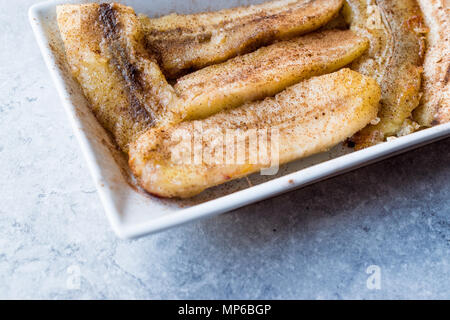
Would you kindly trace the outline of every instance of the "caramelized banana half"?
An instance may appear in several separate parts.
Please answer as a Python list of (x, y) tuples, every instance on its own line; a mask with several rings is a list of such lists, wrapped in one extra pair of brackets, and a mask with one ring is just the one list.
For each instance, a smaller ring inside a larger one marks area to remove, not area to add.
[(232, 108), (247, 102), (271, 96), (304, 79), (334, 71), (348, 64), (361, 55), (368, 47), (368, 41), (350, 31), (328, 31), (274, 44), (249, 54), (232, 59), (222, 64), (211, 66), (179, 79), (174, 88), (168, 84), (153, 55), (147, 50), (142, 29), (132, 9), (118, 4), (90, 4), (78, 6), (70, 5), (58, 7), (58, 22), (65, 45), (68, 61), (74, 75), (83, 89), (97, 118), (106, 129), (111, 132), (122, 150), (128, 153), (128, 146), (146, 129), (152, 126), (206, 117), (227, 108)]
[[(185, 198), (197, 195), (206, 189), (256, 172), (275, 163), (282, 164), (326, 150), (358, 132), (377, 116), (381, 91), (375, 80), (348, 69), (343, 69), (337, 72), (310, 79), (293, 86), (273, 97), (219, 113), (206, 119), (184, 122), (172, 127), (151, 129), (146, 133), (131, 147), (129, 164), (140, 183), (149, 193), (164, 197), (178, 197)], [(251, 136), (258, 137), (256, 146)], [(232, 139), (227, 135), (232, 131)]]
[(383, 141), (387, 137), (397, 134), (405, 121), (418, 106), (421, 98), (421, 79), (422, 67), (425, 45), (423, 34), (424, 30), (421, 12), (416, 0), (347, 0), (344, 10), (347, 20), (351, 24), (351, 29), (370, 40), (370, 48), (367, 53), (352, 64), (353, 69), (377, 80), (382, 88), (381, 108), (378, 116), (380, 120), (378, 124), (368, 126), (354, 138), (358, 149), (367, 147)]
[(429, 31), (427, 36), (428, 48), (424, 65), (424, 93), (421, 106), (415, 111), (414, 116), (417, 121), (423, 126), (430, 126), (450, 122), (450, 0), (419, 0), (420, 5)]
[(173, 14), (156, 19), (141, 16), (140, 19), (145, 29), (145, 33), (149, 44), (157, 54), (160, 65), (168, 78), (176, 78), (190, 70), (194, 70), (225, 61), (238, 55), (250, 52), (259, 47), (270, 44), (277, 40), (286, 40), (317, 29), (332, 19), (339, 12), (344, 0), (278, 0), (256, 5), (212, 12), (189, 15), (183, 15)]
[(169, 112), (171, 104), (176, 103), (176, 95), (173, 87), (168, 84), (155, 59), (147, 51), (143, 45), (142, 31), (136, 16), (131, 8), (114, 4), (87, 4), (57, 6), (57, 17), (60, 30), (65, 46), (67, 60), (73, 74), (81, 86), (95, 115), (104, 128), (111, 132), (120, 148), (127, 153), (129, 143), (133, 141), (146, 129), (155, 124), (161, 114)]
[(239, 106), (246, 102), (262, 99), (276, 94), (288, 87), (308, 78), (336, 71), (348, 64), (363, 54), (369, 46), (368, 40), (358, 36), (350, 30), (345, 31), (329, 31), (307, 35), (296, 39), (277, 43), (260, 49), (255, 52), (229, 60), (225, 63), (208, 67), (188, 75), (178, 80), (174, 88), (181, 100), (179, 113), (183, 119), (197, 119), (206, 117), (225, 109)]

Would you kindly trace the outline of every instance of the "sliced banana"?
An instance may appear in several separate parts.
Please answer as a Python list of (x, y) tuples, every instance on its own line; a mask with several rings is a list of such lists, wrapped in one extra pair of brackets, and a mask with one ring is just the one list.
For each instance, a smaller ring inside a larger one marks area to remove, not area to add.
[(369, 44), (367, 39), (357, 36), (353, 31), (329, 31), (311, 34), (306, 36), (287, 41), (280, 42), (260, 49), (252, 53), (232, 59), (222, 64), (210, 66), (179, 79), (174, 87), (181, 100), (179, 113), (183, 119), (194, 119), (203, 118), (225, 109), (239, 106), (246, 102), (262, 99), (277, 94), (286, 88), (303, 80), (315, 76), (333, 72), (347, 65), (360, 56), (365, 52)]
[(129, 143), (135, 140), (140, 134), (158, 121), (161, 114), (166, 113), (177, 98), (173, 87), (168, 84), (155, 59), (149, 54), (143, 46), (142, 30), (136, 16), (131, 8), (115, 4), (98, 4), (94, 3), (82, 5), (65, 5), (57, 7), (57, 18), (60, 31), (65, 47), (66, 57), (72, 73), (79, 83), (97, 119), (114, 137), (121, 150), (127, 153)]
[(396, 135), (401, 128), (404, 122), (418, 106), (421, 98), (421, 79), (423, 58), (425, 49), (425, 44), (423, 36), (423, 22), (420, 8), (415, 0), (347, 0), (343, 11), (352, 30), (361, 35), (368, 38), (370, 42), (369, 50), (352, 64), (352, 69), (377, 80), (382, 88), (381, 108), (379, 114), (380, 122), (375, 125), (370, 125), (354, 137), (358, 149), (365, 148), (383, 141), (388, 137)]
[(332, 19), (339, 12), (344, 0), (279, 0), (251, 6), (190, 15), (183, 15), (173, 14), (156, 19), (140, 16), (140, 20), (144, 26), (147, 39), (149, 45), (157, 55), (164, 73), (170, 78), (175, 78), (190, 71), (225, 61), (238, 55), (250, 52), (259, 47), (270, 44), (277, 40), (289, 39), (317, 29)]
[(427, 34), (428, 49), (424, 65), (424, 94), (421, 106), (414, 112), (414, 118), (423, 126), (427, 127), (443, 123), (450, 122), (450, 21), (450, 0), (418, 0), (424, 15), (428, 29)]
[[(310, 79), (293, 86), (272, 98), (268, 98), (263, 101), (250, 103), (235, 109), (225, 111), (202, 120), (184, 122), (168, 128), (155, 128), (147, 132), (131, 147), (129, 164), (140, 183), (149, 193), (162, 197), (178, 197), (185, 198), (194, 196), (206, 189), (250, 174), (272, 165), (282, 164), (326, 150), (351, 136), (363, 128), (376, 117), (378, 109), (381, 91), (375, 80), (348, 69), (343, 69), (337, 72)], [(251, 136), (258, 139), (249, 140)], [(232, 139), (228, 138), (231, 131)], [(261, 135), (267, 139), (260, 139)]]

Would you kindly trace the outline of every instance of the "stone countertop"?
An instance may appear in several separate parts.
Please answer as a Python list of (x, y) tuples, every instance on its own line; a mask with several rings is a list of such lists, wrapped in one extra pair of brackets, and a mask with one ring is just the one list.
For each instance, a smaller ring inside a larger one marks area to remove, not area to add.
[(11, 1), (0, 0), (0, 45), (0, 204), (0, 298), (153, 298), (224, 298), (299, 299), (450, 298), (450, 139), (330, 180), (214, 218), (134, 241), (119, 241), (110, 229), (86, 165), (36, 44), (27, 20), (27, 10), (34, 0)]

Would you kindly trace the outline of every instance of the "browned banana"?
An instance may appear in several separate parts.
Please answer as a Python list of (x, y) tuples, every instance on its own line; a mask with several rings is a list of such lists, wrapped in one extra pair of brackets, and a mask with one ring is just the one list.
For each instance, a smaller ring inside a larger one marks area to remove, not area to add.
[(424, 93), (421, 106), (415, 111), (414, 116), (417, 121), (423, 126), (427, 127), (447, 122), (450, 122), (450, 21), (450, 0), (418, 0), (422, 10), (428, 29), (427, 39), (428, 43), (428, 48), (424, 65)]
[[(202, 118), (228, 108), (232, 108), (247, 102), (274, 95), (289, 86), (307, 78), (336, 70), (348, 64), (362, 54), (368, 48), (367, 40), (356, 35), (351, 31), (327, 31), (287, 41), (283, 41), (260, 49), (252, 53), (232, 59), (222, 64), (210, 66), (179, 79), (174, 89), (166, 80), (152, 54), (146, 50), (143, 32), (132, 9), (118, 4), (90, 4), (78, 6), (69, 5), (58, 7), (58, 19), (62, 36), (65, 43), (67, 58), (74, 74), (84, 91), (97, 117), (103, 126), (110, 131), (123, 151), (127, 152), (129, 143), (133, 142), (143, 130), (152, 126), (189, 119)], [(81, 24), (73, 24), (78, 19)]]
[(156, 19), (141, 16), (141, 21), (144, 26), (148, 43), (158, 57), (160, 65), (167, 77), (175, 78), (190, 71), (202, 68), (209, 65), (219, 63), (241, 54), (247, 53), (259, 47), (270, 44), (277, 40), (286, 40), (317, 29), (332, 19), (339, 12), (344, 0), (278, 0), (256, 5), (211, 12), (188, 15), (173, 14)]
[[(142, 186), (150, 193), (163, 197), (179, 197), (184, 198), (196, 195), (208, 188), (248, 175), (272, 164), (282, 164), (326, 150), (356, 133), (376, 117), (380, 98), (380, 89), (375, 80), (348, 69), (343, 69), (338, 72), (310, 79), (289, 88), (276, 96), (263, 101), (250, 103), (235, 109), (227, 110), (203, 120), (185, 122), (166, 128), (151, 129), (134, 144), (130, 151), (130, 166)], [(265, 134), (267, 139), (264, 144), (250, 142), (249, 135), (257, 136)], [(231, 140), (227, 138), (230, 131), (234, 133)]]

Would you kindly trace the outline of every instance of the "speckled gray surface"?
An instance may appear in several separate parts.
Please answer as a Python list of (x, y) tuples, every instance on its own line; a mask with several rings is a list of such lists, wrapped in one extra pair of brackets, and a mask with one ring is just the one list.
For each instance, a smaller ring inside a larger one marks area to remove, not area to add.
[[(26, 17), (27, 9), (34, 1), (0, 1), (0, 173), (0, 298), (265, 298), (313, 298), (368, 298), (450, 298), (450, 138), (407, 154), (331, 180), (215, 218), (135, 241), (119, 241), (111, 231), (83, 159), (32, 35)], [(380, 290), (368, 290), (366, 269), (371, 265), (380, 266)]]

